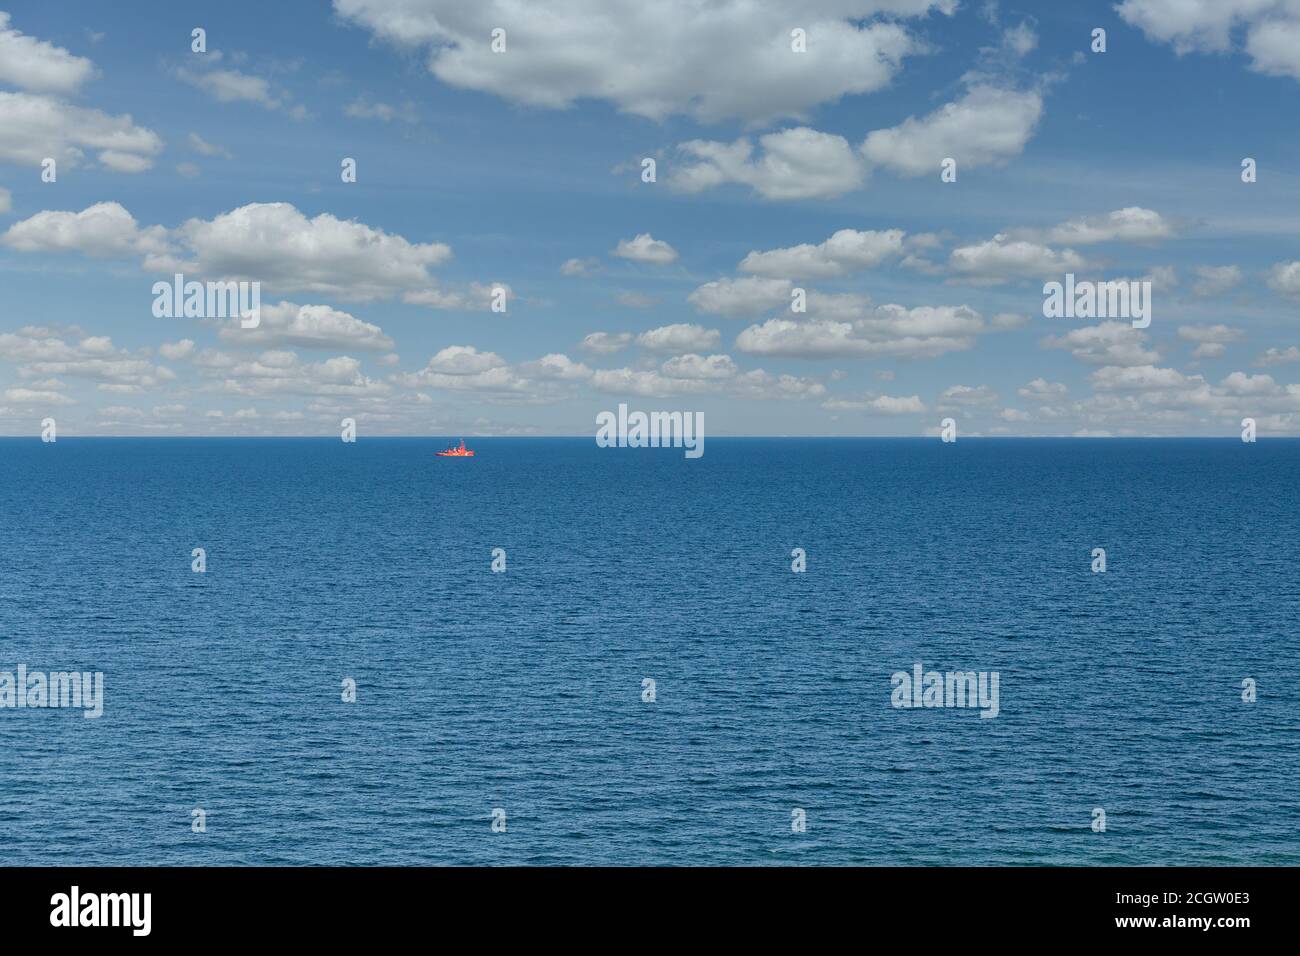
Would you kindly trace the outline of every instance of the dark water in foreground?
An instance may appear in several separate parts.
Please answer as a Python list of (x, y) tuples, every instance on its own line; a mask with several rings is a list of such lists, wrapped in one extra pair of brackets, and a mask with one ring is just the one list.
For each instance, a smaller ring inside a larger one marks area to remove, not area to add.
[[(591, 440), (477, 440), (474, 460), (436, 459), (434, 440), (64, 440), (0, 439), (0, 669), (103, 671), (104, 716), (89, 721), (72, 709), (0, 709), (0, 856), (6, 864), (691, 864), (1300, 864), (1300, 533), (1297, 526), (1300, 442), (1188, 440), (707, 440), (705, 457), (687, 462), (679, 450), (598, 449)], [(892, 708), (890, 675), (919, 663), (936, 670), (998, 671), (1001, 711)], [(790, 573), (792, 548), (807, 549), (808, 573)], [(1106, 548), (1108, 572), (1090, 573), (1092, 548)], [(190, 571), (192, 548), (207, 549), (207, 574)], [(494, 547), (507, 549), (507, 573), (489, 571)], [(357, 703), (340, 701), (343, 677), (357, 680)], [(791, 833), (792, 809), (807, 811), (807, 833)], [(207, 833), (191, 833), (192, 809), (205, 809)], [(1258, 681), (1258, 702), (1242, 702), (1245, 677)], [(506, 810), (507, 832), (491, 831), (492, 809)], [(1106, 833), (1091, 831), (1094, 807), (1107, 812)], [(656, 702), (641, 701), (645, 677), (656, 680)]]

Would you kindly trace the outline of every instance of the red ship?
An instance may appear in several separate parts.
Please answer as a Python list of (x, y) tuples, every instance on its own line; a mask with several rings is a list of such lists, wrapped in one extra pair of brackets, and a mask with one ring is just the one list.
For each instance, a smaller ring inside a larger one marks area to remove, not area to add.
[(466, 448), (464, 439), (462, 439), (458, 447), (454, 446), (444, 451), (437, 452), (436, 455), (440, 457), (448, 456), (453, 457), (473, 457), (475, 452)]

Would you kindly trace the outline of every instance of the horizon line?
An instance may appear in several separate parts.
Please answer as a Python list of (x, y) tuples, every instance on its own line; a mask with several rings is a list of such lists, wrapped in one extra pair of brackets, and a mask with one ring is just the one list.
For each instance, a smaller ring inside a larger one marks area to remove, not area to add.
[[(68, 438), (84, 439), (229, 440), (340, 440), (338, 434), (232, 435), (189, 434), (182, 435), (136, 434), (67, 434), (58, 436), (60, 440)], [(960, 435), (960, 441), (1001, 440), (1074, 440), (1081, 441), (1144, 440), (1240, 440), (1240, 436), (1227, 435)], [(766, 435), (722, 435), (708, 436), (708, 440), (867, 440), (934, 441), (940, 436), (890, 435)], [(467, 435), (466, 440), (595, 440), (593, 435)], [(412, 435), (384, 434), (363, 436), (368, 440), (446, 440), (453, 432), (440, 435)], [(40, 440), (40, 433), (15, 435), (0, 435), (0, 440)], [(1300, 435), (1261, 435), (1272, 440), (1300, 440)]]

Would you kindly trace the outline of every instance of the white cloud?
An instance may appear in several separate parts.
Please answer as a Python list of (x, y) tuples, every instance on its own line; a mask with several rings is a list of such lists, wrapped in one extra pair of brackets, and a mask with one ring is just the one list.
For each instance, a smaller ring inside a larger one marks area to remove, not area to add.
[(1062, 337), (1046, 337), (1042, 343), (1043, 347), (1068, 350), (1076, 359), (1090, 364), (1116, 366), (1139, 366), (1150, 365), (1160, 360), (1159, 353), (1145, 347), (1149, 337), (1145, 332), (1133, 328), (1130, 322), (1107, 321), (1097, 325), (1072, 329)]
[(1027, 238), (1040, 238), (1048, 243), (1075, 245), (1083, 245), (1114, 241), (1140, 243), (1151, 242), (1172, 237), (1175, 231), (1173, 225), (1156, 211), (1136, 206), (1124, 208), (1100, 215), (1076, 218), (1062, 223), (1042, 233), (1025, 232)]
[(233, 155), (227, 147), (208, 142), (195, 132), (189, 132), (188, 137), (188, 142), (191, 149), (205, 156), (233, 159)]
[(277, 395), (335, 396), (353, 398), (387, 395), (392, 389), (388, 384), (368, 378), (361, 371), (361, 361), (349, 356), (336, 356), (317, 363), (303, 363), (294, 352), (286, 350), (270, 350), (249, 361), (219, 362), (213, 370), (214, 380), (212, 390), (225, 394), (252, 398)]
[(77, 252), (94, 257), (121, 257), (164, 253), (168, 247), (166, 230), (159, 226), (141, 228), (131, 214), (117, 202), (100, 202), (77, 213), (47, 210), (12, 225), (0, 238), (0, 243), (21, 252)]
[(1209, 297), (1221, 294), (1240, 284), (1243, 280), (1243, 275), (1238, 266), (1202, 266), (1196, 267), (1195, 272), (1200, 281), (1193, 284), (1192, 289), (1193, 293), (1200, 297)]
[(774, 200), (790, 200), (814, 198), (834, 198), (861, 187), (865, 174), (864, 165), (845, 138), (803, 127), (762, 135), (759, 140), (761, 154), (755, 159), (751, 141), (745, 137), (730, 143), (696, 140), (680, 144), (679, 151), (693, 159), (671, 169), (667, 185), (678, 191), (695, 193), (729, 183), (747, 185), (764, 198)]
[(1214, 325), (1184, 325), (1179, 327), (1178, 332), (1179, 337), (1198, 344), (1192, 355), (1196, 358), (1216, 358), (1224, 354), (1227, 344), (1241, 338), (1244, 333), (1239, 329), (1234, 329), (1222, 324)]
[(728, 316), (749, 316), (790, 304), (792, 284), (787, 280), (747, 277), (738, 279), (725, 278), (702, 285), (688, 295), (688, 300), (699, 312)]
[(1277, 263), (1271, 269), (1268, 281), (1269, 286), (1280, 293), (1291, 296), (1300, 296), (1300, 261), (1293, 261), (1288, 263)]
[(11, 193), (6, 189), (0, 186), (0, 214), (11, 212), (12, 204)]
[(1171, 44), (1179, 55), (1191, 52), (1223, 53), (1231, 50), (1234, 31), (1243, 27), (1246, 53), (1251, 57), (1251, 68), (1262, 73), (1300, 78), (1300, 7), (1291, 0), (1145, 0), (1125, 0), (1116, 8), (1123, 20), (1140, 28), (1150, 40)]
[(521, 364), (519, 368), (523, 374), (544, 380), (563, 381), (585, 381), (593, 375), (592, 370), (583, 363), (571, 361), (568, 356), (561, 353), (552, 353), (543, 356), (539, 359)]
[(643, 332), (637, 338), (637, 345), (649, 351), (663, 353), (677, 353), (701, 351), (716, 348), (720, 341), (720, 332), (691, 324), (673, 324)]
[(429, 360), (428, 369), (437, 373), (451, 375), (475, 375), (493, 369), (506, 367), (507, 363), (498, 355), (492, 352), (480, 352), (472, 346), (450, 346), (441, 350)]
[(256, 329), (244, 329), (238, 317), (220, 331), (221, 341), (250, 347), (289, 346), (308, 348), (329, 348), (380, 351), (392, 349), (394, 344), (379, 326), (358, 319), (346, 312), (324, 305), (301, 305), (281, 300), (278, 304), (263, 304), (260, 311), (261, 321)]
[(283, 292), (304, 291), (356, 300), (384, 297), (398, 290), (427, 288), (434, 282), (427, 269), (451, 258), (450, 246), (440, 243), (419, 244), (352, 220), (341, 220), (326, 212), (309, 219), (290, 203), (252, 203), (208, 219), (190, 219), (174, 232), (194, 259), (183, 270), (219, 277), (258, 280)]
[(599, 261), (593, 257), (582, 259), (572, 257), (563, 263), (560, 269), (562, 276), (575, 277), (587, 276), (598, 270), (600, 265)]
[(32, 406), (51, 405), (63, 405), (74, 404), (75, 400), (56, 391), (36, 390), (19, 387), (6, 389), (3, 394), (5, 399), (20, 405)]
[(633, 341), (633, 335), (629, 333), (609, 333), (601, 331), (591, 333), (584, 337), (579, 347), (594, 354), (612, 354), (625, 348)]
[(14, 333), (0, 333), (0, 360), (24, 363), (19, 372), (25, 376), (58, 376), (83, 379), (99, 383), (101, 390), (124, 392), (140, 391), (173, 379), (176, 375), (164, 366), (159, 366), (116, 347), (107, 336), (86, 336), (69, 343), (60, 333), (45, 327), (27, 326)]
[(1300, 348), (1293, 345), (1283, 349), (1275, 347), (1270, 348), (1254, 362), (1259, 366), (1270, 366), (1289, 363), (1300, 362)]
[(463, 287), (454, 289), (431, 288), (403, 294), (403, 301), (409, 304), (422, 305), (437, 309), (468, 311), (486, 311), (491, 309), (497, 290), (504, 290), (504, 301), (508, 304), (513, 298), (513, 291), (509, 285), (504, 283), (485, 284), (474, 282)]
[(1002, 42), (1003, 48), (1018, 56), (1025, 56), (1038, 46), (1038, 36), (1029, 23), (1025, 22), (1004, 31)]
[(924, 358), (972, 348), (975, 336), (986, 329), (979, 314), (966, 306), (920, 307), (909, 309), (899, 305), (883, 305), (858, 318), (846, 321), (818, 318), (803, 321), (775, 318), (747, 328), (736, 338), (736, 349), (748, 354), (805, 358), (876, 357)]
[(900, 230), (862, 231), (842, 228), (821, 244), (814, 245), (806, 243), (787, 248), (764, 251), (751, 251), (738, 266), (739, 271), (767, 277), (792, 279), (838, 277), (875, 266), (902, 253), (904, 232)]
[(94, 64), (88, 59), (75, 56), (65, 49), (29, 36), (10, 26), (10, 14), (0, 11), (0, 82), (38, 93), (73, 94), (96, 73)]
[(97, 110), (73, 106), (50, 96), (0, 91), (0, 159), (37, 167), (45, 157), (55, 158), (61, 166), (75, 167), (85, 160), (84, 150), (95, 150), (100, 163), (110, 170), (120, 172), (138, 172), (151, 167), (152, 159), (163, 147), (162, 140), (151, 130), (135, 125), (130, 115), (111, 116)]
[(1062, 383), (1051, 383), (1040, 376), (1017, 390), (1017, 394), (1022, 398), (1046, 401), (1062, 398), (1068, 393), (1068, 387)]
[(221, 103), (242, 102), (253, 102), (270, 109), (276, 109), (283, 105), (283, 100), (272, 93), (268, 80), (235, 70), (225, 69), (213, 69), (197, 72), (182, 68), (175, 72), (181, 80), (204, 91)]
[(1089, 263), (1071, 249), (1057, 250), (1026, 240), (1012, 240), (1000, 234), (985, 242), (956, 248), (950, 254), (949, 267), (953, 273), (977, 283), (996, 283), (1015, 278), (1039, 278), (1084, 270)]
[(831, 399), (823, 403), (822, 407), (831, 411), (869, 411), (887, 415), (919, 414), (926, 411), (926, 406), (918, 395), (906, 396), (897, 396), (881, 395), (860, 400)]
[[(336, 13), (387, 40), (409, 48), (427, 48), (429, 71), (449, 85), (483, 91), (532, 106), (563, 109), (578, 100), (594, 98), (612, 102), (618, 109), (658, 121), (674, 114), (687, 114), (708, 123), (732, 117), (755, 122), (807, 114), (815, 105), (884, 88), (896, 73), (904, 56), (925, 49), (897, 19), (938, 10), (950, 14), (957, 8), (954, 0), (842, 0), (818, 10), (796, 0), (770, 0), (760, 5), (738, 0), (723, 0), (705, 5), (689, 0), (602, 0), (558, 0), (539, 6), (500, 0), (335, 0)], [(808, 30), (808, 52), (792, 54), (790, 32), (795, 25)], [(493, 54), (490, 43), (493, 28), (506, 28), (507, 54)], [(649, 50), (672, 51), (672, 56), (646, 56)]]
[(173, 343), (165, 343), (159, 346), (158, 353), (165, 358), (174, 361), (189, 358), (195, 351), (195, 341), (188, 339), (183, 339)]
[(620, 240), (612, 255), (638, 262), (660, 265), (671, 263), (678, 258), (678, 253), (667, 242), (656, 240), (648, 233), (642, 233), (629, 240)]
[(383, 122), (390, 122), (396, 119), (409, 123), (417, 122), (417, 116), (414, 104), (409, 102), (396, 106), (381, 102), (373, 102), (364, 96), (359, 96), (345, 107), (344, 112), (348, 117), (364, 119), (377, 119)]
[(972, 407), (990, 404), (996, 400), (997, 396), (993, 389), (986, 385), (976, 386), (959, 385), (947, 387), (941, 394), (941, 400), (944, 405), (959, 407)]
[(657, 371), (618, 368), (614, 369), (598, 369), (593, 373), (592, 387), (601, 392), (623, 395), (634, 395), (648, 397), (664, 397), (681, 394), (697, 394), (715, 391), (718, 384), (705, 380), (669, 377)]
[(709, 380), (734, 378), (738, 371), (732, 359), (728, 355), (716, 354), (705, 357), (694, 353), (677, 356), (667, 360), (661, 366), (662, 373), (671, 378)]
[(1017, 91), (981, 85), (972, 88), (961, 98), (922, 118), (910, 117), (897, 127), (872, 131), (861, 146), (862, 153), (873, 165), (887, 167), (903, 176), (938, 175), (941, 161), (946, 158), (955, 158), (959, 174), (962, 169), (1003, 162), (1021, 153), (1040, 119), (1043, 107), (1041, 94), (1031, 91)]
[(1091, 376), (1092, 385), (1098, 390), (1131, 391), (1147, 391), (1186, 387), (1203, 382), (1200, 376), (1186, 376), (1174, 369), (1157, 367), (1149, 364), (1134, 366), (1108, 366), (1097, 370)]

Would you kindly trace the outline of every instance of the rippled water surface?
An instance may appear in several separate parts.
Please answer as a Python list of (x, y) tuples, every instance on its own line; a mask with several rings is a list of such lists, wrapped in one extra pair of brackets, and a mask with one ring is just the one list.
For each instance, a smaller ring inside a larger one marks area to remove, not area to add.
[[(0, 669), (103, 671), (105, 714), (92, 721), (69, 709), (0, 709), (0, 853), (9, 864), (1004, 864), (1300, 863), (1300, 530), (1300, 442), (1186, 440), (707, 440), (704, 458), (686, 461), (680, 450), (598, 449), (590, 439), (476, 439), (474, 460), (435, 459), (442, 440), (59, 439), (0, 439)], [(919, 663), (936, 670), (998, 671), (1000, 715), (982, 720), (974, 709), (893, 709), (890, 675)], [(1092, 548), (1106, 548), (1108, 572), (1090, 572)], [(191, 572), (192, 548), (207, 549), (207, 574)], [(794, 547), (807, 550), (807, 573), (790, 573)], [(357, 703), (340, 701), (343, 677), (357, 680)], [(507, 573), (489, 571), (495, 547), (507, 549)], [(791, 833), (792, 809), (807, 811), (807, 833)], [(206, 811), (207, 833), (191, 833), (192, 809)], [(507, 832), (491, 832), (492, 809), (506, 810)], [(1245, 677), (1258, 681), (1258, 702), (1242, 702)], [(1095, 807), (1107, 812), (1106, 833), (1091, 830)], [(641, 701), (645, 677), (656, 681), (656, 702)]]

